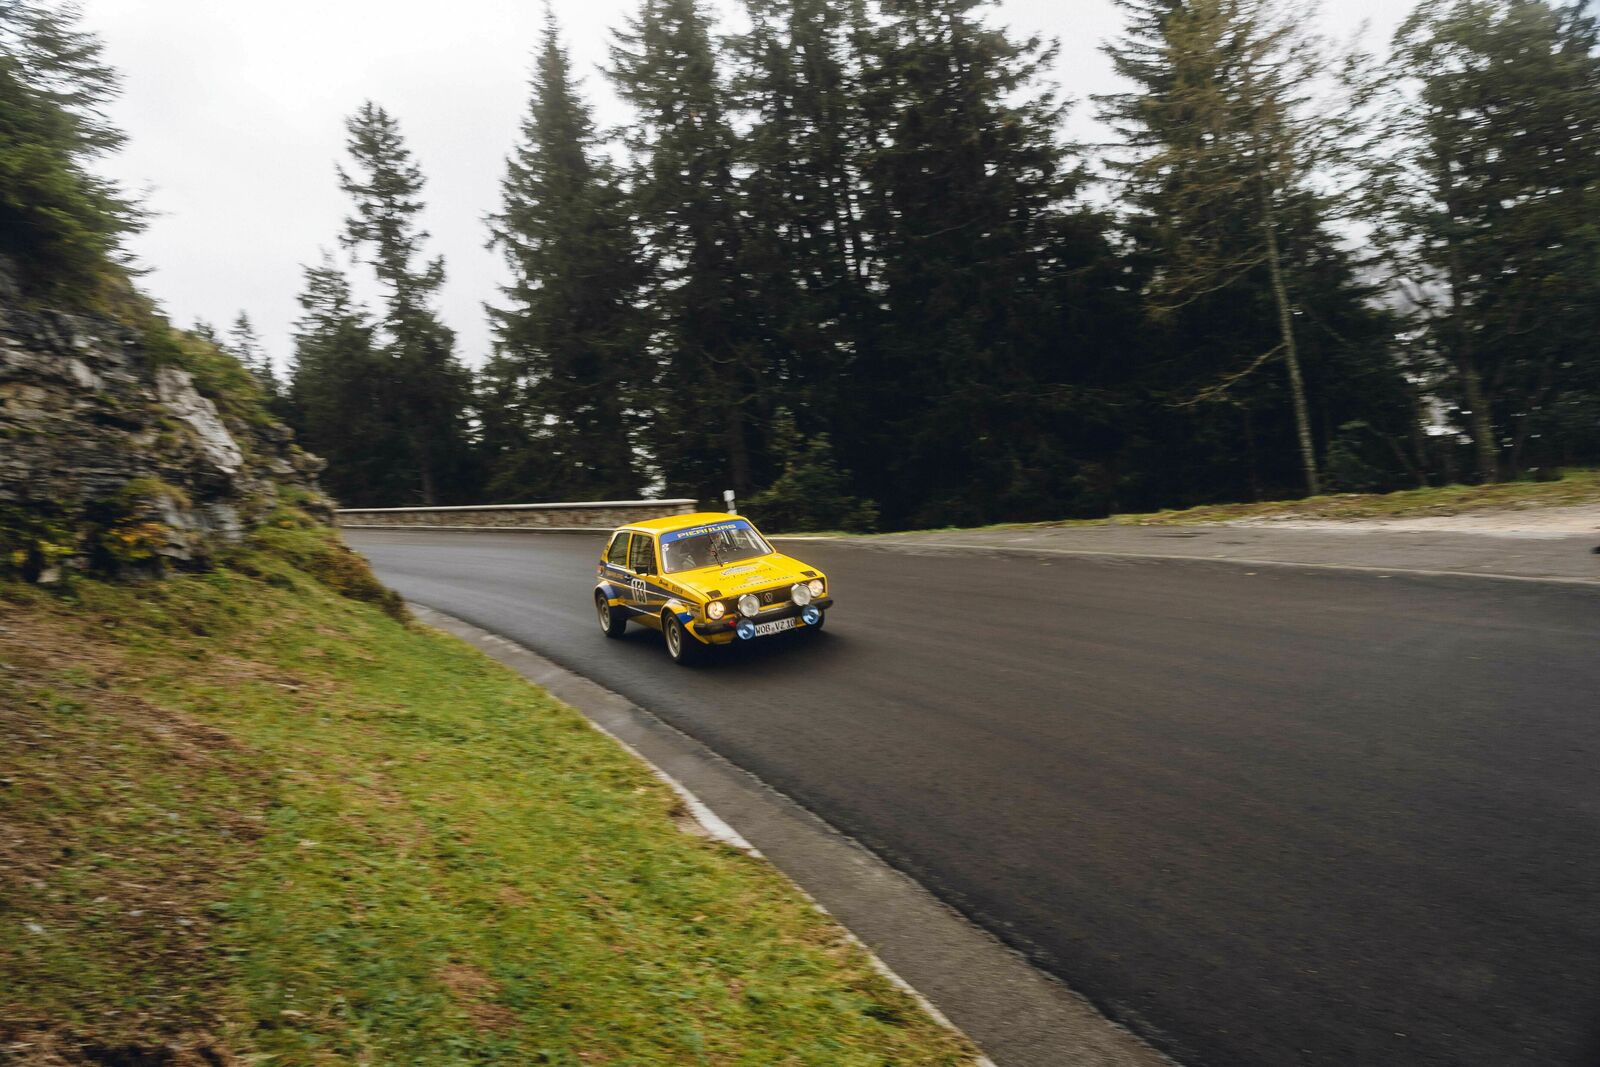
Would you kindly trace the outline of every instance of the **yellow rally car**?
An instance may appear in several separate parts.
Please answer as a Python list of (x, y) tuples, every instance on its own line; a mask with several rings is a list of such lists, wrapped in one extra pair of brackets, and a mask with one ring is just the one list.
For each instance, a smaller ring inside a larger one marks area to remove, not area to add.
[(703, 648), (799, 629), (819, 629), (832, 602), (826, 576), (814, 568), (775, 551), (749, 520), (726, 513), (697, 513), (641, 522), (620, 527), (613, 533), (600, 560), (594, 598), (600, 625), (606, 636), (621, 637), (629, 620), (662, 631), (671, 658), (683, 665), (692, 661)]

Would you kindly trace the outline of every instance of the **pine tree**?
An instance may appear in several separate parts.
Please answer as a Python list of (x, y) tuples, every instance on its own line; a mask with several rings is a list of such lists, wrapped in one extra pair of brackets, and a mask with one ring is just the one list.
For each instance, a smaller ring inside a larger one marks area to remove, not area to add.
[(270, 408), (278, 408), (282, 397), (282, 390), (274, 368), (246, 312), (240, 310), (230, 330), (227, 344), (223, 347), (241, 363), (252, 375), (265, 393)]
[(1385, 118), (1378, 181), (1373, 184), (1372, 218), (1414, 317), (1419, 348), (1430, 357), (1452, 411), (1472, 439), (1478, 477), (1485, 482), (1535, 467), (1600, 457), (1600, 211), (1600, 53), (1595, 19), (1582, 6), (1560, 7), (1537, 0), (1462, 0), (1420, 8), (1398, 33), (1376, 113)]
[(727, 115), (726, 87), (719, 76), (708, 18), (698, 0), (645, 0), (612, 47), (610, 77), (637, 117), (626, 138), (633, 160), (630, 206), (641, 227), (651, 274), (646, 299), (653, 313), (651, 353), (658, 364), (647, 440), (669, 490), (714, 499), (728, 486), (742, 494), (752, 487), (763, 449), (759, 420), (772, 379), (745, 296), (749, 285), (740, 268), (743, 238), (734, 173), (738, 145)]
[(1135, 16), (1128, 40), (1110, 49), (1120, 75), (1142, 82), (1142, 91), (1106, 99), (1106, 112), (1136, 155), (1120, 166), (1160, 258), (1148, 292), (1156, 315), (1170, 315), (1201, 299), (1264, 273), (1270, 287), (1276, 323), (1272, 346), (1245, 358), (1205, 394), (1215, 396), (1273, 358), (1284, 360), (1294, 412), (1297, 444), (1307, 492), (1318, 492), (1318, 472), (1290, 296), (1285, 279), (1280, 222), (1286, 199), (1302, 192), (1308, 168), (1294, 114), (1305, 102), (1294, 98), (1295, 75), (1307, 67), (1294, 26), (1270, 23), (1270, 12), (1257, 0), (1122, 1)]
[(1081, 170), (1060, 143), (1061, 106), (1042, 78), (1053, 52), (1038, 40), (1015, 41), (988, 24), (981, 0), (879, 0), (877, 17), (861, 30), (864, 129), (870, 134), (862, 161), (864, 226), (877, 268), (872, 284), (884, 307), (874, 341), (851, 377), (860, 413), (837, 437), (845, 464), (855, 470), (861, 493), (882, 501), (888, 524), (987, 521), (1008, 513), (1032, 491), (1044, 420), (1036, 388), (1052, 319), (1046, 261), (1064, 223), (1063, 206), (1081, 179)]
[[(1325, 411), (1324, 439), (1350, 418), (1369, 417), (1374, 424), (1404, 426), (1403, 382), (1385, 350), (1384, 325), (1327, 228), (1336, 211), (1317, 180), (1339, 161), (1334, 153), (1349, 130), (1342, 113), (1304, 95), (1326, 59), (1299, 21), (1304, 13), (1285, 13), (1263, 0), (1118, 0), (1130, 16), (1126, 36), (1107, 47), (1119, 73), (1137, 88), (1101, 99), (1102, 111), (1121, 139), (1121, 158), (1114, 160), (1150, 319), (1146, 343), (1156, 356), (1148, 381), (1185, 411), (1186, 455), (1200, 466), (1185, 473), (1191, 485), (1222, 484), (1221, 495), (1234, 495), (1242, 479), (1256, 495), (1278, 476), (1263, 473), (1254, 453), (1256, 436), (1281, 440), (1275, 428), (1285, 423), (1306, 493), (1321, 488), (1314, 411)], [(1280, 386), (1257, 372), (1276, 361), (1285, 369)], [(1312, 363), (1318, 367), (1323, 396), (1311, 386)], [(1205, 470), (1211, 463), (1236, 468), (1232, 474)], [(1282, 468), (1275, 455), (1268, 455), (1268, 472)]]
[(406, 462), (410, 449), (392, 394), (394, 360), (379, 350), (370, 317), (352, 298), (349, 281), (327, 254), (320, 265), (304, 268), (305, 286), (298, 298), (303, 313), (295, 324), (294, 351), (287, 390), (288, 420), (302, 445), (330, 462), (321, 479), (329, 492), (348, 505), (381, 506), (408, 496), (416, 481)]
[(580, 97), (553, 16), (547, 8), (544, 40), (537, 56), (528, 114), (502, 183), (503, 209), (490, 220), (493, 244), (502, 249), (514, 281), (502, 290), (507, 305), (490, 309), (498, 345), (480, 391), (485, 449), (491, 464), (489, 492), (498, 499), (602, 499), (634, 496), (644, 480), (633, 453), (640, 411), (649, 395), (650, 369), (640, 350), (646, 338), (637, 300), (644, 273), (613, 168), (598, 144), (589, 108)]
[(743, 510), (756, 517), (766, 530), (787, 532), (837, 530), (869, 532), (876, 527), (878, 512), (875, 504), (850, 495), (850, 473), (838, 467), (828, 435), (822, 432), (806, 440), (797, 430), (793, 418), (786, 410), (780, 409), (773, 420), (772, 433), (773, 445), (784, 458), (782, 470), (769, 486), (748, 498)]
[(141, 228), (142, 214), (136, 204), (94, 168), (97, 159), (120, 148), (125, 137), (106, 118), (105, 107), (118, 91), (118, 77), (103, 61), (100, 41), (79, 28), (77, 8), (20, 0), (0, 1), (0, 255), (16, 261), (21, 283), (32, 295), (74, 304), (103, 303), (109, 283), (122, 280), (122, 239)]
[[(766, 404), (790, 410), (804, 435), (831, 430), (851, 394), (848, 376), (857, 355), (870, 343), (872, 311), (866, 281), (871, 267), (860, 220), (860, 149), (865, 133), (860, 105), (860, 61), (853, 44), (865, 17), (859, 2), (842, 4), (825, 0), (745, 0), (750, 30), (729, 42), (734, 68), (732, 99), (749, 130), (739, 143), (740, 186), (746, 221), (741, 267), (752, 287), (746, 303), (765, 349), (762, 363), (772, 369), (774, 387)], [(773, 455), (782, 459), (786, 453), (773, 437)]]
[(354, 199), (355, 212), (348, 218), (342, 242), (366, 256), (384, 290), (386, 309), (380, 325), (381, 348), (388, 361), (393, 413), (404, 430), (417, 498), (426, 505), (474, 496), (465, 421), (470, 392), (470, 377), (454, 355), (454, 334), (440, 321), (433, 305), (445, 277), (443, 258), (421, 259), (428, 234), (417, 226), (424, 178), (405, 145), (396, 120), (369, 101), (347, 121), (349, 151), (356, 169), (339, 171), (341, 188)]

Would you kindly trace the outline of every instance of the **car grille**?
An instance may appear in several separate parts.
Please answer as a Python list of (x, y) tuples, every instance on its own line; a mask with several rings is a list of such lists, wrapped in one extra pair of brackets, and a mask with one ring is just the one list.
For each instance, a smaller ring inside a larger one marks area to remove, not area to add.
[(755, 594), (761, 602), (762, 610), (779, 607), (789, 603), (791, 598), (790, 589), (786, 587), (764, 590)]

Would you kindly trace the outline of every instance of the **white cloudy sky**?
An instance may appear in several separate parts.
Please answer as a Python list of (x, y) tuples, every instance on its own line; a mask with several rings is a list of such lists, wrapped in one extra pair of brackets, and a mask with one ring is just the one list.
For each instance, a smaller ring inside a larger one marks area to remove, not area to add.
[[(131, 141), (107, 169), (130, 188), (143, 191), (156, 216), (133, 248), (150, 273), (145, 284), (180, 325), (202, 316), (222, 326), (245, 309), (280, 364), (288, 354), (302, 264), (316, 261), (322, 248), (333, 248), (347, 206), (333, 174), (343, 151), (343, 119), (369, 97), (396, 115), (429, 180), (425, 221), (435, 252), (445, 255), (449, 275), (441, 310), (459, 336), (461, 356), (475, 365), (488, 353), (488, 338), (481, 307), (502, 277), (498, 256), (484, 249), (483, 216), (495, 207), (503, 163), (526, 101), (526, 76), (542, 17), (535, 0), (289, 0), (86, 0), (85, 19), (125, 77), (124, 92), (113, 113)], [(1022, 33), (1042, 33), (1062, 41), (1057, 81), (1078, 100), (1116, 88), (1099, 44), (1121, 26), (1113, 0), (1000, 0), (993, 17)], [(567, 42), (605, 123), (624, 117), (596, 69), (605, 59), (609, 35), (637, 0), (553, 0)], [(1343, 38), (1370, 22), (1370, 39), (1385, 40), (1414, 0), (1324, 0), (1324, 29)], [(1075, 136), (1093, 137), (1091, 109), (1082, 106), (1073, 123)]]

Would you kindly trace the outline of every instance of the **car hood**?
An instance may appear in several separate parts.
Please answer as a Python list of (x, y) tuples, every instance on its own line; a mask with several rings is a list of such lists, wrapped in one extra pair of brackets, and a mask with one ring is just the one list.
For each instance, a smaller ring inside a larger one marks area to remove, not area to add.
[(667, 575), (670, 580), (706, 598), (713, 592), (723, 598), (733, 597), (745, 592), (781, 585), (789, 585), (821, 575), (817, 569), (793, 558), (776, 553), (725, 565), (718, 565)]

